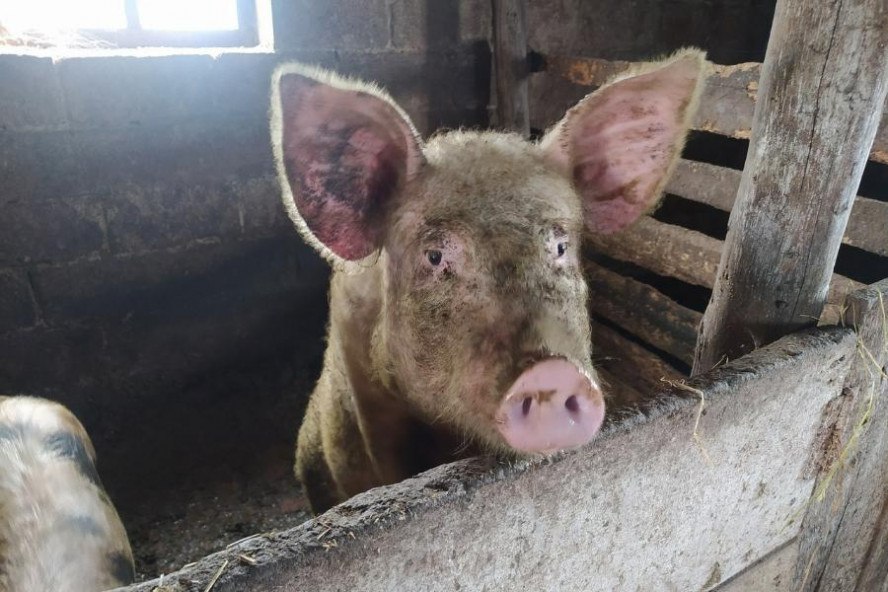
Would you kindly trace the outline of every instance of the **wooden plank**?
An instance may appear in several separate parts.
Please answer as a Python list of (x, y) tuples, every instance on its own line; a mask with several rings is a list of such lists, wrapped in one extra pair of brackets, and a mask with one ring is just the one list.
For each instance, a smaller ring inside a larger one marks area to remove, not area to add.
[[(713, 287), (723, 246), (723, 242), (698, 232), (661, 222), (649, 217), (643, 217), (635, 225), (620, 233), (611, 235), (591, 235), (587, 237), (589, 243), (596, 251), (618, 260), (628, 262), (663, 276), (675, 278), (691, 284), (709, 288)], [(863, 287), (861, 283), (833, 273), (827, 296), (827, 304), (821, 316), (821, 324), (834, 324), (840, 319), (842, 306), (847, 294)]]
[(758, 91), (761, 107), (755, 111), (754, 131), (709, 307), (705, 314), (695, 354), (694, 373), (705, 372), (726, 357), (733, 359), (781, 336), (816, 323), (823, 311), (838, 250), (888, 92), (888, 60), (884, 59), (888, 38), (888, 11), (883, 0), (848, 0), (838, 10), (838, 0), (804, 3), (779, 0)]
[(881, 582), (888, 589), (888, 499), (886, 499), (874, 530), (874, 535), (870, 543), (865, 560), (865, 565), (858, 579), (858, 585), (857, 589), (861, 592), (877, 589)]
[(692, 360), (697, 325), (702, 317), (700, 313), (683, 307), (652, 287), (627, 277), (622, 276), (589, 261), (586, 265), (586, 276), (590, 291), (590, 309), (659, 349), (668, 353), (689, 364)]
[(625, 385), (632, 390), (627, 393), (617, 390), (608, 400), (609, 410), (634, 405), (651, 398), (666, 388), (665, 380), (679, 381), (685, 376), (655, 354), (624, 337), (615, 331), (597, 323), (593, 328), (593, 360), (597, 369), (606, 371), (613, 382), (619, 385)]
[[(451, 591), (459, 586), (491, 592), (522, 590), (556, 590), (560, 592), (590, 592), (622, 590), (668, 590), (697, 591), (739, 573), (753, 560), (794, 539), (799, 527), (788, 519), (799, 512), (812, 491), (813, 481), (803, 470), (816, 432), (821, 409), (841, 392), (841, 381), (855, 348), (851, 330), (835, 329), (790, 336), (689, 384), (704, 394), (706, 406), (693, 437), (701, 402), (697, 395), (678, 389), (666, 391), (656, 405), (620, 424), (609, 426), (591, 446), (548, 459), (503, 463), (478, 458), (439, 467), (404, 482), (368, 491), (291, 530), (252, 537), (164, 578), (164, 583), (180, 592), (203, 592), (218, 573), (212, 592), (247, 590), (376, 591), (396, 590)], [(161, 583), (157, 579), (127, 588), (129, 592), (151, 592)]]
[(888, 550), (886, 546), (886, 506), (888, 498), (888, 376), (885, 369), (888, 364), (888, 279), (850, 295), (845, 321), (848, 326), (857, 327), (857, 350), (843, 389), (843, 405), (821, 431), (832, 433), (819, 476), (815, 492), (804, 519), (800, 536), (801, 550), (795, 573), (793, 591), (873, 591), (888, 573)]
[(863, 283), (857, 281), (838, 274), (832, 274), (825, 303), (822, 311), (818, 319), (815, 319), (818, 325), (832, 325), (841, 323), (846, 304), (846, 299), (851, 293), (864, 287)]
[(761, 71), (761, 65), (757, 63), (742, 63), (728, 66), (717, 66), (714, 73), (707, 82), (708, 92), (704, 97), (697, 114), (694, 126), (698, 130), (721, 134), (740, 139), (750, 139), (751, 130)]
[(525, 138), (529, 137), (530, 129), (528, 101), (528, 79), (526, 7), (525, 0), (492, 0), (493, 28), (493, 45), (494, 53), (498, 124), (501, 128), (517, 132)]
[(888, 203), (863, 197), (856, 197), (842, 242), (888, 258)]
[(667, 183), (665, 191), (698, 203), (702, 203), (728, 213), (732, 210), (740, 182), (742, 172), (736, 170), (705, 163), (681, 159)]
[[(698, 203), (702, 203), (730, 213), (733, 206), (740, 183), (741, 171), (725, 168), (710, 164), (686, 160), (680, 160), (666, 187), (666, 191)], [(864, 197), (858, 196), (855, 200), (842, 242), (882, 256), (888, 256), (888, 203)]]
[(711, 589), (711, 592), (795, 592), (791, 587), (793, 574), (799, 551), (799, 545), (797, 540), (793, 540), (788, 544), (776, 550), (747, 568), (742, 572), (721, 585)]
[(659, 275), (676, 278), (691, 284), (711, 288), (714, 282), (723, 243), (717, 239), (682, 227), (663, 223), (649, 217), (642, 217), (637, 223), (622, 232), (609, 235), (592, 234), (587, 237), (588, 243), (597, 251), (616, 259), (648, 269)]
[(632, 66), (633, 62), (580, 57), (552, 55), (546, 55), (544, 59), (545, 63), (545, 72), (555, 74), (564, 78), (575, 84), (588, 87), (597, 87), (625, 71)]
[[(699, 109), (692, 128), (741, 139), (750, 139), (753, 116), (758, 93), (761, 63), (743, 63), (734, 65), (716, 65), (701, 98)], [(555, 56), (545, 56), (547, 72), (535, 75), (544, 79), (561, 78), (582, 88), (599, 86), (612, 77), (624, 71), (633, 64), (629, 62), (577, 57)], [(868, 158), (877, 162), (888, 163), (888, 101), (881, 105), (882, 119)], [(543, 129), (554, 123), (553, 114), (561, 113), (575, 101), (582, 92), (564, 89), (565, 99), (562, 104), (541, 105), (542, 113), (548, 115), (548, 120), (541, 120), (534, 114), (535, 126)]]
[(622, 377), (618, 377), (607, 368), (596, 363), (596, 369), (605, 396), (607, 417), (612, 417), (615, 410), (626, 408), (636, 405), (645, 399), (643, 395), (630, 385), (625, 382)]
[[(882, 114), (881, 124), (873, 145), (873, 150), (871, 153), (871, 159), (877, 162), (888, 164), (888, 104), (886, 104)], [(888, 585), (888, 579), (885, 584)]]

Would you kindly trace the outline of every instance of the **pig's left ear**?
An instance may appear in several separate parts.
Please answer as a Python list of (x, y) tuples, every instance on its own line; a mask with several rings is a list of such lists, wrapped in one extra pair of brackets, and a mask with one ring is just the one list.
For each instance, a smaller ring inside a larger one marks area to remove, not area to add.
[(272, 141), (285, 205), (290, 216), (305, 239), (334, 264), (360, 260), (373, 254), (381, 245), (385, 229), (384, 217), (392, 200), (406, 180), (415, 175), (424, 161), (420, 139), (413, 125), (401, 109), (380, 89), (371, 85), (345, 79), (319, 69), (296, 64), (287, 64), (278, 68), (273, 76), (271, 114)]
[(592, 232), (611, 233), (624, 228), (655, 206), (659, 200), (666, 181), (680, 155), (709, 67), (702, 50), (687, 49), (664, 61), (646, 65), (602, 87), (579, 102), (540, 142), (547, 159), (572, 179), (582, 197), (586, 227)]

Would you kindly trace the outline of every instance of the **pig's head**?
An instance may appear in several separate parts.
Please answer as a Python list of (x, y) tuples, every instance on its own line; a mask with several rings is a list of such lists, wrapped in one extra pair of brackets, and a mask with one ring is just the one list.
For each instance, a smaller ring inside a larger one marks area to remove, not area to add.
[(606, 85), (577, 104), (539, 143), (530, 143), (513, 134), (458, 132), (439, 134), (424, 144), (404, 112), (380, 89), (293, 64), (278, 69), (273, 86), (273, 142), (287, 210), (304, 237), (344, 273), (365, 273), (370, 266), (381, 276), (381, 312), (375, 326), (372, 353), (377, 376), (432, 421), (444, 421), (478, 442), (499, 450), (545, 452), (582, 445), (597, 433), (604, 417), (604, 401), (592, 360), (586, 286), (579, 259), (584, 232), (612, 233), (622, 229), (655, 206), (682, 147), (707, 68), (702, 52), (687, 49), (667, 60), (639, 68)]

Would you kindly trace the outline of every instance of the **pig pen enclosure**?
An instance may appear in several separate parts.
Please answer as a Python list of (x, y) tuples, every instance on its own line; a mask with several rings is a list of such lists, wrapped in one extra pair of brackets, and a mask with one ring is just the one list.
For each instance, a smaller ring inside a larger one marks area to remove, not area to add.
[[(142, 580), (130, 590), (871, 590), (888, 591), (888, 194), (888, 13), (880, 0), (831, 3), (777, 2), (766, 55), (762, 54), (774, 5), (681, 3), (641, 2), (613, 13), (581, 3), (462, 2), (452, 6), (429, 3), (301, 3), (272, 2), (274, 51), (223, 55), (88, 56), (55, 60), (37, 55), (0, 55), (0, 201), (0, 391), (38, 393), (70, 405), (93, 435), (104, 480), (130, 534)], [(594, 356), (616, 403), (603, 433), (591, 446), (550, 459), (514, 464), (479, 458), (442, 466), (398, 484), (371, 490), (312, 520), (290, 471), (296, 429), (322, 355), (327, 273), (323, 264), (301, 243), (285, 218), (273, 174), (265, 112), (271, 69), (282, 60), (309, 61), (386, 84), (426, 134), (439, 126), (495, 126), (537, 136), (583, 96), (637, 59), (692, 43), (709, 49), (715, 62), (687, 148), (668, 185), (662, 207), (622, 234), (589, 238), (586, 266), (592, 300)], [(657, 30), (632, 44), (594, 25), (600, 41), (587, 40), (590, 23), (607, 18)], [(670, 10), (701, 12), (688, 31)], [(744, 25), (714, 29), (728, 14)], [(640, 14), (660, 10), (657, 22)]]

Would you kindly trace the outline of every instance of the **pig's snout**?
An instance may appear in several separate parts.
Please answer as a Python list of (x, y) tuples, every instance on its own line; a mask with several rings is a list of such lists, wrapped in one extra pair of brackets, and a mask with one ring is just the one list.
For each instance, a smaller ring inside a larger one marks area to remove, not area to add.
[(537, 362), (523, 372), (507, 392), (496, 416), (498, 428), (511, 448), (528, 453), (545, 453), (579, 446), (591, 440), (600, 429), (604, 416), (605, 407), (601, 391), (588, 376), (573, 364), (561, 358), (549, 358)]

